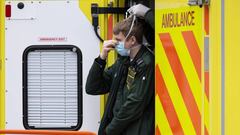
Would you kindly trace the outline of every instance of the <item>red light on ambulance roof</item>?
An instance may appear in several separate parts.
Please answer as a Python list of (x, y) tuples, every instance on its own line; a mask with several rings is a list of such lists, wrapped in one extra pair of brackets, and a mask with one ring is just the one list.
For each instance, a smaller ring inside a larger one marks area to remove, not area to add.
[(11, 17), (11, 5), (6, 5), (5, 8), (5, 16), (7, 17)]

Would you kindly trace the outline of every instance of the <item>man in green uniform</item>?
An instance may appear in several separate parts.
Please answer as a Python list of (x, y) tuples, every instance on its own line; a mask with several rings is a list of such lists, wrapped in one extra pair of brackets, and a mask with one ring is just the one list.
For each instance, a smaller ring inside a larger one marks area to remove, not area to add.
[[(114, 36), (114, 40), (105, 41), (100, 56), (96, 58), (89, 72), (86, 85), (86, 93), (93, 95), (97, 95), (109, 93), (109, 95), (105, 110), (99, 129), (98, 135), (154, 135), (154, 56), (149, 50), (149, 49), (142, 45), (143, 29), (143, 21), (133, 16), (116, 24), (113, 31)], [(108, 52), (115, 49), (120, 55), (112, 66), (106, 69), (105, 68)]]

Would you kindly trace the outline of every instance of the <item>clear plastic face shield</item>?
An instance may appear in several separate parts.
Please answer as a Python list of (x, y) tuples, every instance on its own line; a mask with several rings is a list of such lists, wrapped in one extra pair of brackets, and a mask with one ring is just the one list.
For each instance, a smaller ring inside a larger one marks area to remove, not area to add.
[[(125, 19), (132, 17), (133, 17), (131, 25), (127, 35), (126, 36), (124, 40), (124, 41), (118, 43), (118, 44), (115, 49), (116, 49), (116, 50), (120, 55), (125, 56), (129, 56), (130, 52), (130, 49), (137, 47), (138, 46), (131, 47), (133, 48), (125, 49), (124, 47), (125, 41), (129, 36), (131, 33), (135, 22), (137, 18), (136, 15), (132, 14), (131, 13), (127, 11), (125, 14)], [(147, 45), (145, 45), (149, 51), (151, 51), (153, 53), (150, 49), (148, 49)]]
[(134, 23), (136, 20), (136, 15), (131, 14), (127, 11), (125, 14), (125, 19), (129, 18), (133, 16), (132, 24), (131, 24), (128, 34), (126, 35), (126, 39), (127, 39), (131, 32), (133, 28), (134, 24)]
[[(131, 32), (134, 25), (134, 21), (135, 22), (137, 18), (136, 19), (136, 15), (135, 15), (131, 12), (127, 11), (125, 14), (125, 19), (126, 19), (133, 16), (133, 18), (131, 26), (129, 31), (126, 37), (126, 39), (127, 39)], [(147, 47), (148, 50), (153, 54), (155, 53), (151, 52), (153, 51), (148, 48), (148, 47), (152, 45), (148, 44), (148, 43), (145, 37), (143, 35), (143, 45)]]

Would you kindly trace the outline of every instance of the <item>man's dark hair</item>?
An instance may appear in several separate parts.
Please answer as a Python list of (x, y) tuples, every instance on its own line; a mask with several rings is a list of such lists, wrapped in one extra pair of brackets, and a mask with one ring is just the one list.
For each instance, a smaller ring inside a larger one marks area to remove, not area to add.
[[(131, 32), (127, 38), (130, 38), (131, 36), (135, 36), (138, 43), (142, 43), (143, 36), (144, 32), (144, 21), (142, 19), (136, 18), (136, 21), (135, 19), (134, 24)], [(113, 33), (114, 35), (118, 35), (121, 31), (125, 37), (126, 37), (129, 32), (133, 20), (133, 16), (131, 17), (130, 17), (119, 22), (114, 26)]]

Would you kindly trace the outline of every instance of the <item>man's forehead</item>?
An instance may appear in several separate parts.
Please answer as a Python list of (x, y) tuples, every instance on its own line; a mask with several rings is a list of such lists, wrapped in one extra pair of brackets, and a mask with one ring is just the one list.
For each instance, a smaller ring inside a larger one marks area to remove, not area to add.
[(117, 40), (121, 40), (125, 38), (125, 37), (121, 31), (119, 34), (115, 35), (113, 35), (113, 39)]

